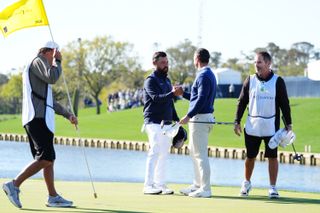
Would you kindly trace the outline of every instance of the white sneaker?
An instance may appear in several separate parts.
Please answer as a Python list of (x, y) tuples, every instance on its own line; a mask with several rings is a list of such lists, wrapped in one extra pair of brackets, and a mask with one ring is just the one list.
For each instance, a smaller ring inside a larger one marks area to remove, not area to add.
[(162, 185), (160, 186), (156, 186), (156, 188), (161, 190), (161, 194), (165, 195), (169, 195), (174, 194), (174, 192), (171, 188), (170, 190), (166, 185)]
[(143, 190), (143, 193), (146, 194), (154, 195), (162, 193), (162, 190), (159, 188), (153, 187), (155, 186), (145, 186)]
[(187, 196), (192, 192), (196, 191), (200, 188), (199, 187), (193, 184), (188, 187), (180, 190), (180, 193)]
[(279, 198), (279, 194), (275, 186), (271, 187), (270, 186), (269, 193), (269, 197), (270, 199), (275, 198)]
[(209, 191), (205, 191), (201, 189), (199, 189), (195, 191), (188, 194), (190, 195), (187, 196), (191, 197), (198, 198), (210, 198), (212, 194), (211, 195), (211, 190)]
[(48, 202), (46, 204), (47, 207), (70, 207), (74, 204), (73, 203), (72, 201), (69, 201), (65, 199), (59, 195), (55, 196), (48, 196)]
[(250, 189), (251, 191), (252, 186), (250, 181), (245, 181), (247, 180), (243, 181), (240, 192), (240, 196), (247, 197), (249, 194)]
[(2, 187), (7, 196), (12, 204), (18, 208), (22, 208), (22, 205), (19, 199), (19, 195), (20, 191), (18, 187), (14, 186), (13, 181), (9, 181), (9, 182), (4, 183)]

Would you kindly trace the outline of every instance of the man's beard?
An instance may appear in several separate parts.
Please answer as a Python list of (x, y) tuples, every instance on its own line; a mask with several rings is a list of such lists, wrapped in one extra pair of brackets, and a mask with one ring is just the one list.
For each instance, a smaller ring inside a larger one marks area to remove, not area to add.
[(164, 73), (167, 73), (168, 71), (168, 67), (167, 66), (162, 69), (160, 69), (158, 70)]

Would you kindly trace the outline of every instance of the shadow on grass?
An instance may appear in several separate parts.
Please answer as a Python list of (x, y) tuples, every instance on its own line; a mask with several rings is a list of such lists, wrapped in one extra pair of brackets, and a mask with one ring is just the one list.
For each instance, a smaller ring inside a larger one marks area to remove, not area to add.
[(89, 208), (73, 207), (70, 207), (66, 208), (59, 208), (41, 209), (37, 209), (23, 208), (20, 210), (35, 212), (71, 212), (80, 213), (84, 212), (93, 213), (102, 213), (106, 212), (113, 213), (149, 213), (151, 212), (133, 211), (116, 210), (108, 209), (103, 209)]
[(299, 198), (285, 197), (281, 197), (277, 199), (271, 199), (266, 196), (251, 196), (247, 197), (233, 196), (213, 196), (213, 198), (228, 199), (248, 200), (253, 200), (264, 201), (269, 203), (290, 204), (320, 204), (320, 199), (304, 198)]

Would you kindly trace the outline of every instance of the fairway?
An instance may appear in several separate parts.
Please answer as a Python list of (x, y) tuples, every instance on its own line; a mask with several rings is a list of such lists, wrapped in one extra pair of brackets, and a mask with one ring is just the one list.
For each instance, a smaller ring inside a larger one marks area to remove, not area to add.
[[(102, 106), (100, 115), (95, 115), (95, 108), (89, 108), (81, 109), (79, 113), (79, 120), (80, 136), (84, 138), (97, 138), (123, 140), (143, 141), (147, 141), (147, 137), (145, 133), (140, 132), (143, 121), (143, 107), (115, 112), (110, 113), (106, 111), (106, 107)], [(296, 149), (300, 152), (304, 151), (304, 145), (311, 145), (311, 151), (315, 153), (320, 153), (320, 143), (317, 142), (320, 134), (316, 127), (320, 126), (320, 99), (316, 98), (291, 98), (290, 102), (292, 114), (293, 125), (293, 129), (297, 137), (295, 143)], [(229, 147), (244, 148), (244, 141), (243, 136), (239, 137), (234, 134), (233, 129), (233, 125), (215, 125), (212, 132), (209, 137), (209, 146)], [(234, 121), (237, 99), (216, 99), (214, 115), (217, 121), (231, 122)], [(21, 125), (21, 115), (14, 116), (0, 115), (0, 133), (15, 133), (26, 134)], [(71, 125), (65, 119), (60, 116), (56, 116), (56, 136), (66, 136), (77, 137), (79, 136)], [(176, 102), (176, 108), (180, 118), (184, 116), (188, 109), (188, 102), (184, 100)], [(245, 111), (241, 126), (243, 126), (247, 113)], [(288, 147), (284, 151), (292, 151), (292, 147)]]
[[(209, 198), (190, 198), (179, 194), (178, 190), (187, 185), (170, 184), (177, 194), (171, 195), (143, 195), (142, 191), (143, 183), (94, 183), (99, 198), (94, 199), (92, 190), (89, 182), (56, 182), (57, 189), (65, 198), (73, 200), (75, 206), (72, 208), (49, 208), (45, 207), (46, 197), (46, 190), (43, 180), (29, 180), (22, 184), (20, 198), (23, 206), (22, 210), (25, 212), (63, 212), (120, 212), (124, 213), (135, 212), (162, 212), (166, 213), (177, 212), (187, 213), (208, 212), (219, 212), (227, 213), (231, 212), (244, 213), (252, 212), (259, 213), (273, 213), (282, 212), (299, 213), (303, 212), (314, 213), (320, 213), (320, 194), (316, 193), (306, 193), (298, 192), (280, 191), (281, 198), (270, 200), (267, 196), (267, 189), (258, 189), (254, 188), (249, 198), (238, 197), (239, 187), (224, 187), (212, 186), (213, 197)], [(3, 192), (1, 192), (0, 199), (0, 212), (22, 212), (11, 204)], [(6, 180), (1, 179), (1, 184)]]

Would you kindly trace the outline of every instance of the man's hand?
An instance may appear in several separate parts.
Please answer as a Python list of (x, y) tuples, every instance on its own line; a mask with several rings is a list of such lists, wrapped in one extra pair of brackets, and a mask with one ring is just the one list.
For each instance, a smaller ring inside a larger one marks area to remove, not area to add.
[(234, 131), (236, 135), (240, 136), (242, 132), (241, 125), (242, 124), (239, 124), (235, 123), (234, 126)]
[(76, 116), (72, 115), (70, 115), (69, 118), (70, 123), (76, 125), (78, 124), (78, 120)]
[(292, 125), (291, 124), (286, 126), (286, 130), (289, 132), (290, 131), (292, 131)]
[(190, 118), (191, 117), (188, 117), (187, 115), (183, 117), (179, 122), (179, 124), (183, 124), (181, 125), (186, 124), (189, 122)]
[(173, 86), (173, 87), (172, 91), (175, 96), (181, 96), (183, 94), (183, 90), (181, 86)]
[(54, 52), (53, 57), (57, 60), (61, 61), (62, 60), (62, 56), (60, 51), (56, 49), (54, 49)]

